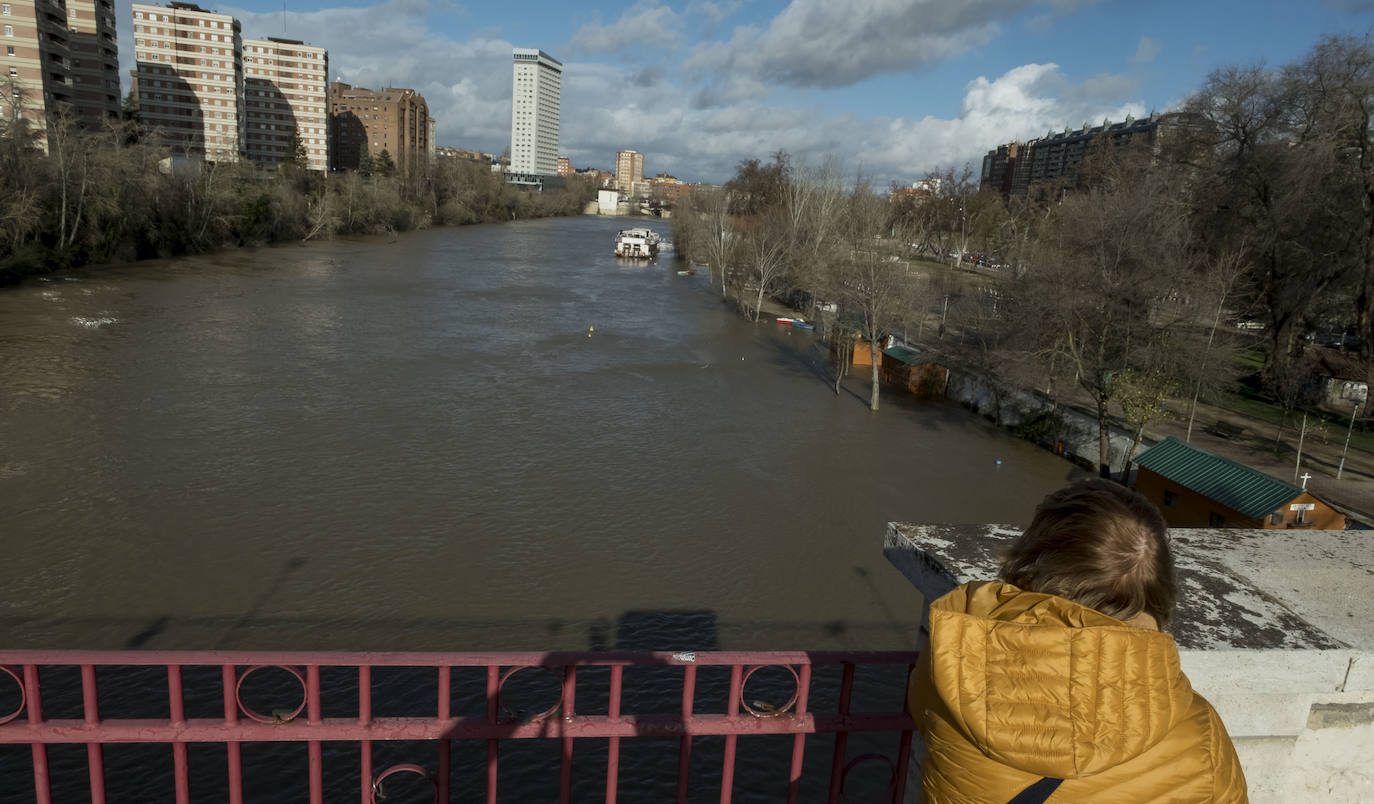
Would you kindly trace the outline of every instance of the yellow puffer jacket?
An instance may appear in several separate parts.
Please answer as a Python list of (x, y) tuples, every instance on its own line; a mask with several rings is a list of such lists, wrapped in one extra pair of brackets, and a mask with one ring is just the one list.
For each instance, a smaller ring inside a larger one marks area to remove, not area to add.
[(1246, 784), (1234, 748), (1217, 713), (1192, 687), (1180, 669), (1178, 652), (1170, 634), (1134, 627), (1058, 596), (1026, 592), (1005, 583), (974, 583), (958, 588), (930, 605), (930, 644), (910, 679), (907, 705), (924, 738), (923, 788), (925, 804), (1004, 804), (1042, 776), (1065, 779), (1048, 802), (1246, 802)]

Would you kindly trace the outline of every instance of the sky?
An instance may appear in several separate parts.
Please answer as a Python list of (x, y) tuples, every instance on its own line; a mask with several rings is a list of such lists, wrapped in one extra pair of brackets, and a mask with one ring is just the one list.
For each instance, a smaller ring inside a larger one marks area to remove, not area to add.
[[(505, 3), (449, 0), (239, 0), (233, 6), (200, 2), (200, 6), (239, 17), (245, 38), (283, 35), (329, 49), (331, 78), (366, 87), (411, 87), (421, 92), (437, 122), (437, 144), (499, 154), (510, 145), (512, 47), (538, 47), (564, 63), (560, 150), (576, 166), (614, 170), (615, 151), (628, 147), (645, 153), (645, 175), (667, 172), (687, 181), (724, 182), (742, 160), (786, 150), (797, 164), (815, 166), (831, 158), (850, 176), (862, 172), (880, 184), (909, 184), (933, 170), (980, 166), (983, 153), (1005, 141), (1175, 108), (1219, 66), (1261, 63), (1277, 66), (1301, 59), (1324, 34), (1368, 35), (1374, 28), (1374, 0), (1131, 0), (638, 0), (523, 0)], [(130, 0), (116, 0), (122, 76), (133, 67)]]

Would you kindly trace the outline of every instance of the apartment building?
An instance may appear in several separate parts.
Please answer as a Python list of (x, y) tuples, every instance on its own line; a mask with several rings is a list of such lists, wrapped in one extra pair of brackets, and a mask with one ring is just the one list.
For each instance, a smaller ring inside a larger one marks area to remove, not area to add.
[(136, 3), (132, 5), (140, 114), (145, 127), (160, 134), (175, 151), (216, 161), (237, 161), (243, 155), (245, 144), (244, 79), (240, 22), (228, 15), (208, 11), (190, 3), (174, 2), (165, 7)]
[(557, 174), (561, 105), (561, 89), (562, 63), (540, 49), (514, 48), (513, 90), (510, 173), (520, 176), (552, 176)]
[(364, 152), (374, 161), (384, 149), (392, 157), (398, 176), (420, 176), (425, 172), (431, 150), (431, 127), (427, 104), (422, 96), (413, 89), (401, 88), (368, 89), (334, 81), (329, 86), (329, 111), (332, 128), (331, 162), (334, 169), (358, 170)]
[(71, 71), (74, 113), (89, 128), (98, 128), (108, 120), (120, 118), (121, 109), (119, 68), (114, 5), (112, 0), (66, 0), (68, 36), (71, 55)]
[(1093, 143), (1103, 141), (1118, 145), (1141, 142), (1157, 148), (1161, 132), (1180, 124), (1182, 116), (1175, 114), (1152, 114), (1148, 118), (1136, 119), (1129, 117), (1123, 121), (1115, 123), (1105, 121), (1100, 125), (1047, 133), (1044, 137), (1036, 138), (1023, 143), (1012, 142), (988, 151), (983, 160), (979, 187), (1010, 195), (1025, 195), (1033, 186), (1068, 181), (1075, 177), (1077, 169)]
[(631, 196), (636, 194), (636, 185), (644, 181), (644, 154), (633, 150), (622, 150), (616, 153), (616, 188), (622, 196)]
[(575, 172), (568, 158), (566, 157), (559, 157), (557, 161), (557, 175), (561, 177), (568, 177), (574, 175)]
[(250, 39), (243, 42), (244, 81), (245, 153), (250, 160), (263, 167), (274, 167), (293, 158), (289, 145), (293, 131), (297, 133), (304, 147), (308, 169), (325, 171), (329, 168), (329, 139), (328, 52), (323, 48), (308, 45), (299, 40), (268, 37), (264, 39)]
[(81, 124), (91, 127), (101, 126), (106, 118), (118, 117), (120, 108), (117, 47), (112, 3), (108, 0), (9, 0), (0, 3), (0, 81), (13, 82), (15, 93), (0, 97), (0, 117), (18, 112), (35, 128), (35, 145), (46, 151), (49, 139), (41, 134), (52, 114), (71, 112)]

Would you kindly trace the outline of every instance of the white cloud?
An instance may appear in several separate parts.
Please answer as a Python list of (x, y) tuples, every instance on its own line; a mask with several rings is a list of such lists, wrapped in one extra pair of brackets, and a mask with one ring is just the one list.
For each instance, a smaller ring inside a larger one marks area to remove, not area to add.
[(806, 87), (840, 88), (883, 73), (919, 70), (989, 43), (999, 31), (1001, 22), (1029, 8), (1046, 6), (1054, 13), (1064, 13), (1080, 4), (1080, 0), (853, 0), (844, 4), (830, 0), (793, 0), (763, 29), (740, 25), (729, 40), (696, 45), (686, 66), (701, 73), (742, 74), (767, 82)]
[(570, 49), (574, 54), (607, 53), (650, 46), (671, 49), (676, 47), (682, 33), (682, 17), (668, 6), (652, 0), (631, 6), (615, 23), (608, 25), (597, 23), (584, 24), (573, 35), (570, 41)]
[(1141, 36), (1139, 40), (1137, 50), (1133, 60), (1139, 64), (1147, 64), (1154, 61), (1161, 49), (1161, 43), (1157, 40), (1151, 38), (1147, 36)]
[[(611, 168), (616, 150), (630, 146), (647, 153), (647, 172), (668, 171), (688, 180), (724, 181), (743, 158), (764, 158), (780, 149), (815, 163), (832, 154), (853, 168), (861, 165), (878, 182), (909, 181), (934, 168), (978, 160), (987, 149), (1008, 139), (1029, 137), (1091, 121), (1145, 114), (1145, 105), (1129, 100), (1138, 89), (1130, 77), (1107, 74), (1073, 81), (1052, 64), (1029, 64), (969, 82), (956, 115), (944, 117), (865, 117), (830, 114), (815, 106), (768, 103), (768, 78), (756, 72), (710, 72), (699, 80), (658, 61), (606, 65), (585, 59), (565, 60), (561, 136), (562, 151), (575, 165)], [(511, 43), (492, 30), (457, 41), (434, 31), (426, 22), (438, 7), (421, 0), (386, 0), (375, 5), (286, 13), (286, 34), (330, 49), (331, 71), (337, 79), (364, 86), (410, 86), (423, 93), (436, 120), (438, 143), (500, 153), (508, 145), (511, 108)], [(282, 13), (223, 9), (240, 17), (247, 37), (282, 34)], [(663, 6), (651, 3), (637, 8), (650, 12)], [(854, 64), (855, 75), (871, 64)], [(121, 42), (123, 53), (132, 56), (132, 48)], [(862, 0), (874, 5), (895, 0)]]

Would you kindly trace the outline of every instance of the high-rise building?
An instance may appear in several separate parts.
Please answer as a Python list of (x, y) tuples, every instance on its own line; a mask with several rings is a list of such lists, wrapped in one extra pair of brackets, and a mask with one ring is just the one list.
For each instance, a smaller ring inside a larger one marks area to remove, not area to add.
[(572, 176), (575, 172), (568, 158), (566, 157), (559, 157), (557, 161), (557, 175), (564, 177)]
[(391, 157), (398, 174), (404, 176), (421, 175), (427, 166), (430, 150), (430, 124), (427, 104), (422, 96), (413, 89), (387, 88), (376, 91), (339, 82), (332, 82), (329, 88), (329, 105), (333, 141), (331, 148), (333, 166), (337, 169), (358, 170), (364, 153), (375, 163), (383, 150)]
[(522, 175), (551, 176), (556, 175), (559, 144), (562, 63), (541, 50), (515, 47), (514, 54), (510, 173)]
[(244, 110), (246, 124), (245, 149), (247, 157), (262, 166), (274, 166), (295, 156), (288, 151), (292, 132), (296, 132), (304, 148), (308, 169), (324, 171), (329, 168), (328, 101), (328, 53), (325, 49), (308, 45), (298, 40), (268, 37), (262, 40), (251, 39), (243, 42), (245, 99)]
[(237, 161), (243, 154), (245, 141), (244, 80), (240, 23), (231, 16), (208, 11), (190, 3), (174, 2), (165, 7), (136, 3), (132, 6), (140, 115), (145, 128), (161, 133), (165, 141), (180, 153), (212, 160)]
[(119, 118), (121, 110), (119, 67), (113, 0), (66, 0), (67, 22), (71, 56), (71, 71), (74, 113), (89, 128), (100, 127), (106, 120)]
[(36, 145), (46, 151), (49, 139), (42, 135), (51, 116), (66, 111), (87, 127), (97, 126), (106, 118), (118, 116), (120, 107), (117, 48), (112, 3), (108, 0), (9, 0), (0, 3), (0, 80), (14, 81), (17, 96), (0, 97), (0, 115), (7, 116), (15, 109), (5, 107), (18, 101), (18, 112), (34, 128)]
[(617, 153), (616, 162), (616, 186), (621, 195), (629, 196), (635, 194), (635, 185), (644, 181), (644, 154), (633, 150), (622, 150)]

